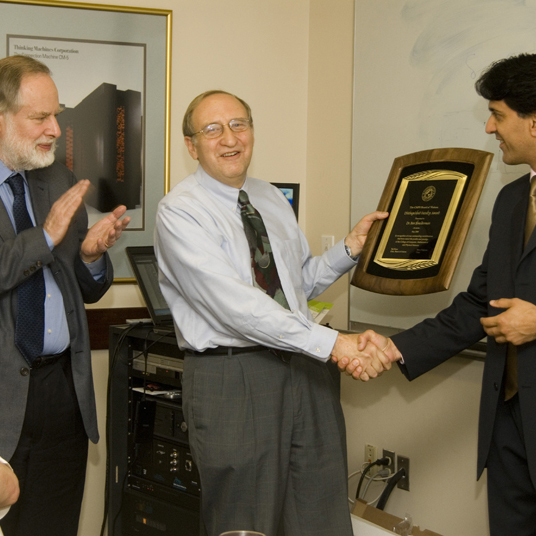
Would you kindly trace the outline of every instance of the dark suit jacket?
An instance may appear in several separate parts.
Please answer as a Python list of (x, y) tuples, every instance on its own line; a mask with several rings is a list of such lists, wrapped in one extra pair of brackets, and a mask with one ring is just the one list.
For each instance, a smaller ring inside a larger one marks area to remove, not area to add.
[(113, 279), (113, 269), (107, 254), (106, 259), (107, 272), (105, 282), (96, 282), (85, 266), (79, 255), (80, 245), (87, 231), (87, 214), (83, 208), (77, 212), (63, 241), (51, 251), (46, 243), (42, 226), (53, 203), (77, 181), (74, 175), (63, 165), (55, 163), (47, 168), (26, 172), (37, 226), (16, 235), (4, 205), (0, 202), (0, 428), (0, 451), (3, 457), (9, 460), (17, 445), (24, 418), (29, 381), (28, 366), (25, 360), (15, 346), (14, 339), (15, 328), (14, 324), (17, 305), (16, 287), (36, 270), (45, 265), (50, 267), (63, 296), (70, 337), (73, 376), (79, 403), (87, 434), (92, 441), (98, 441), (98, 434), (88, 329), (84, 304), (98, 301), (109, 287)]
[[(536, 232), (532, 235), (524, 251), (523, 238), (530, 184), (529, 174), (502, 188), (494, 205), (488, 246), (481, 265), (474, 271), (468, 290), (458, 295), (450, 306), (438, 314), (436, 318), (426, 320), (412, 328), (393, 337), (394, 342), (402, 353), (405, 363), (400, 368), (410, 380), (419, 376), (483, 338), (485, 333), (480, 323), (480, 317), (496, 315), (503, 311), (489, 306), (489, 300), (503, 298), (518, 298), (536, 304)], [(500, 396), (506, 357), (507, 344), (497, 344), (491, 336), (487, 342), (487, 354), (484, 367), (480, 410), (477, 477), (481, 475), (487, 461), (498, 400)], [(518, 347), (519, 397), (531, 479), (536, 484), (536, 340)]]

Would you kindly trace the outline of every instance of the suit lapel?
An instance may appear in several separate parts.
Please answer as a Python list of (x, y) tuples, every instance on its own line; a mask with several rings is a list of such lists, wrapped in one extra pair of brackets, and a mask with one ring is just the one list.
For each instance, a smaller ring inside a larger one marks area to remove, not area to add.
[(40, 178), (41, 175), (40, 170), (33, 170), (26, 173), (29, 187), (32, 205), (37, 226), (38, 225), (43, 224), (47, 216), (50, 209), (49, 188), (48, 182)]
[(13, 239), (16, 235), (15, 231), (12, 224), (7, 211), (3, 203), (0, 200), (0, 238), (4, 241), (9, 239)]

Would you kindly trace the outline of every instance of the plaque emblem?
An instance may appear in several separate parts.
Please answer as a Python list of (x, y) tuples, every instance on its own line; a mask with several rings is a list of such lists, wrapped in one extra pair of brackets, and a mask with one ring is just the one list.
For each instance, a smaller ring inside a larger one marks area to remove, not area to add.
[(436, 188), (433, 186), (427, 186), (423, 192), (422, 196), (422, 200), (425, 202), (431, 201), (435, 195), (436, 193)]

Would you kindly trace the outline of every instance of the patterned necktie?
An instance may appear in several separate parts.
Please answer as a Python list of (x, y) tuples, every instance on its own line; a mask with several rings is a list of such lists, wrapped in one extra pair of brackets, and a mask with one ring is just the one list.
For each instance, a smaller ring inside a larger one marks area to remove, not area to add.
[[(15, 344), (30, 365), (34, 359), (42, 354), (43, 348), (45, 286), (43, 272), (40, 268), (17, 287), (17, 313), (15, 331)], [(17, 235), (25, 230), (34, 227), (26, 206), (23, 178), (19, 173), (8, 178), (6, 182), (10, 187), (14, 195), (13, 212)]]
[[(517, 349), (514, 345), (509, 343), (507, 349), (506, 367), (505, 376), (505, 401), (511, 399), (518, 391)], [(524, 237), (524, 245), (525, 247), (530, 238), (536, 224), (536, 175), (531, 180), (530, 194), (528, 204)]]
[(260, 214), (253, 206), (250, 202), (247, 194), (244, 190), (240, 190), (238, 199), (238, 203), (240, 210), (245, 232), (250, 248), (252, 272), (255, 286), (261, 289), (274, 299), (279, 304), (288, 309), (290, 309), (283, 291), (272, 251), (266, 228)]

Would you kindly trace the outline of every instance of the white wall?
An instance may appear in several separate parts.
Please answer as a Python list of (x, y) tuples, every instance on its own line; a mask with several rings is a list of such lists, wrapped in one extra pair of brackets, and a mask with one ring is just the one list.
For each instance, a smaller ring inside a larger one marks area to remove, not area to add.
[[(252, 105), (256, 126), (256, 148), (251, 170), (253, 177), (303, 184), (300, 221), (315, 255), (320, 252), (320, 234), (332, 234), (340, 240), (351, 226), (350, 205), (354, 15), (354, 0), (267, 0), (260, 2), (249, 0), (159, 0), (153, 1), (115, 0), (114, 4), (173, 10), (173, 61), (172, 84), (171, 181), (173, 186), (195, 167), (182, 145), (180, 126), (184, 109), (193, 97), (208, 88), (219, 87), (238, 93)], [(456, 358), (414, 382), (408, 383), (396, 369), (367, 385), (342, 377), (342, 402), (348, 429), (349, 470), (353, 471), (361, 467), (365, 442), (393, 450), (411, 459), (411, 492), (394, 490), (385, 510), (401, 517), (408, 511), (418, 524), (447, 536), (470, 536), (487, 534), (485, 480), (476, 484), (476, 426), (482, 362)], [(102, 515), (105, 463), (104, 438), (97, 446), (91, 445), (86, 491), (81, 522), (80, 536), (98, 534)], [(335, 328), (346, 329), (348, 320), (348, 278), (344, 278), (322, 297), (337, 304), (329, 320)], [(141, 296), (134, 285), (115, 285), (96, 308), (141, 306)], [(107, 352), (93, 352), (100, 424), (104, 431)], [(372, 197), (365, 210), (374, 210), (378, 199)]]

